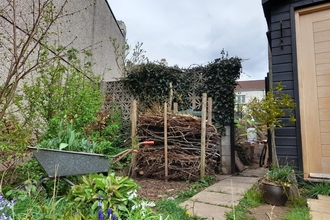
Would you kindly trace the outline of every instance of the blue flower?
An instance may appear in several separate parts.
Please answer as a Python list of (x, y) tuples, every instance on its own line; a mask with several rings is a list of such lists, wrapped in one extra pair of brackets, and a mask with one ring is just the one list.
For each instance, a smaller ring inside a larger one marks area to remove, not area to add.
[(104, 220), (104, 216), (101, 208), (100, 210), (99, 208), (98, 213), (98, 220)]
[(108, 212), (108, 217), (109, 219), (112, 213), (112, 209), (110, 208), (108, 208), (107, 214)]
[(117, 218), (115, 214), (112, 215), (112, 220), (117, 220)]
[(7, 211), (7, 210), (12, 209), (13, 209), (14, 203), (15, 203), (15, 199), (11, 200), (12, 201), (7, 201), (4, 197), (2, 193), (0, 193), (0, 209), (1, 213), (0, 218), (2, 220), (13, 220), (13, 218), (9, 216), (6, 215)]

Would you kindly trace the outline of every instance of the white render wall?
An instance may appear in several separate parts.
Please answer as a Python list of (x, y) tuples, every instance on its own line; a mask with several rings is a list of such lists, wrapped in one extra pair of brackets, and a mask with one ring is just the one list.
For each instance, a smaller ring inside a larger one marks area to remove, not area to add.
[(245, 103), (241, 103), (241, 104), (245, 104), (249, 102), (254, 98), (257, 97), (255, 98), (261, 99), (265, 97), (265, 92), (264, 90), (260, 91), (262, 90), (256, 91), (258, 90), (253, 91), (251, 90), (248, 90), (244, 91), (235, 91), (236, 95), (245, 95)]
[[(72, 46), (77, 49), (91, 49), (92, 55), (92, 62), (94, 65), (92, 69), (95, 74), (103, 76), (103, 81), (115, 81), (121, 76), (121, 72), (116, 62), (115, 50), (110, 40), (110, 37), (114, 38), (119, 45), (120, 50), (125, 43), (126, 37), (122, 32), (106, 0), (69, 0), (66, 10), (75, 13), (73, 16), (65, 17), (57, 27), (61, 30), (60, 37), (60, 43), (65, 45), (73, 41)], [(64, 0), (55, 0), (57, 4), (61, 4)], [(119, 59), (119, 65), (121, 65), (121, 59)]]
[[(73, 15), (65, 16), (54, 25), (52, 31), (58, 34), (51, 40), (48, 42), (51, 44), (62, 45), (77, 49), (79, 51), (85, 49), (91, 51), (92, 57), (90, 61), (94, 64), (92, 69), (95, 74), (102, 76), (104, 81), (114, 81), (122, 76), (120, 69), (116, 61), (115, 50), (110, 40), (110, 36), (115, 39), (120, 49), (124, 46), (126, 38), (125, 34), (121, 30), (106, 0), (68, 0), (68, 3), (65, 8), (65, 13), (69, 14), (73, 12)], [(29, 11), (29, 7), (33, 1), (36, 3), (40, 0), (16, 0), (17, 8), (23, 11)], [(0, 32), (11, 31), (11, 25), (4, 19), (0, 16)], [(58, 6), (63, 4), (64, 0), (52, 0)], [(7, 73), (4, 68), (0, 68), (2, 76)], [(6, 5), (7, 0), (1, 0), (0, 6)], [(118, 62), (120, 66), (122, 62), (120, 58)], [(1, 30), (4, 26), (7, 30)]]

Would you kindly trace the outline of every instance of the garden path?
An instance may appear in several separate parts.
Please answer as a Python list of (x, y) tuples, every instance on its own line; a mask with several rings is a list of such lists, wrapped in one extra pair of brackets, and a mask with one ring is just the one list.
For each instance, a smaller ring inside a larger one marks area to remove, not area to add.
[(310, 213), (312, 217), (313, 220), (326, 220), (330, 219), (330, 209), (329, 211), (330, 203), (330, 197), (328, 196), (318, 195), (318, 199), (308, 199), (307, 202), (310, 209)]
[(268, 169), (259, 168), (261, 169), (253, 169), (244, 171), (240, 176), (222, 175), (218, 176), (219, 181), (195, 195), (188, 200), (180, 204), (180, 207), (185, 208), (189, 212), (191, 216), (197, 216), (205, 218), (211, 220), (226, 220), (225, 213), (230, 212), (233, 206), (236, 206), (243, 197), (245, 191), (252, 187), (253, 184), (257, 182), (260, 178), (264, 176)]

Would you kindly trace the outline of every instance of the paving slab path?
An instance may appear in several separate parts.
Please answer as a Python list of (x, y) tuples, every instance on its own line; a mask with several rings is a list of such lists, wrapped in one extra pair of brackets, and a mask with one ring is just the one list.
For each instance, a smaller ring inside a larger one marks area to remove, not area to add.
[(180, 208), (181, 207), (185, 209), (193, 216), (197, 216), (205, 218), (211, 220), (226, 220), (225, 214), (231, 211), (233, 206), (236, 206), (243, 197), (245, 192), (255, 184), (260, 178), (264, 176), (267, 170), (262, 168), (256, 170), (247, 170), (239, 176), (223, 175), (218, 176), (219, 181), (216, 183), (206, 188), (202, 191), (192, 197), (188, 200), (180, 204)]
[(330, 197), (328, 196), (318, 195), (318, 199), (308, 199), (307, 202), (310, 209), (310, 213), (311, 215), (313, 220), (329, 220), (330, 218)]

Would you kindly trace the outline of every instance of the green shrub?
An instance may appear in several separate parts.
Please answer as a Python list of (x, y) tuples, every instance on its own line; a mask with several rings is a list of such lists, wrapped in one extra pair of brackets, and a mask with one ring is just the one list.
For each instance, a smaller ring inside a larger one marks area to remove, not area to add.
[(88, 175), (82, 177), (82, 183), (78, 185), (73, 186), (70, 192), (68, 197), (71, 202), (77, 205), (84, 215), (86, 212), (86, 210), (94, 213), (98, 208), (98, 203), (101, 202), (102, 209), (105, 210), (111, 208), (123, 216), (127, 216), (132, 207), (137, 204), (136, 195), (136, 190), (139, 186), (131, 178), (115, 176), (116, 174), (112, 173), (105, 177), (103, 174), (92, 174)]

